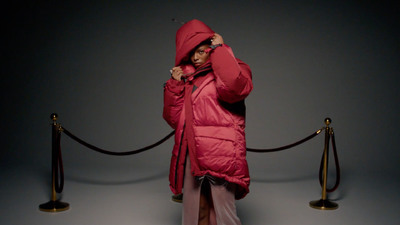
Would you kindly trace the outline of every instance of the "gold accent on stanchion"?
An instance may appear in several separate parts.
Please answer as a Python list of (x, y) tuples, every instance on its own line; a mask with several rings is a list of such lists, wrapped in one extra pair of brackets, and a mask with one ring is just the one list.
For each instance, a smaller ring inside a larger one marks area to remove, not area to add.
[[(57, 197), (55, 185), (56, 180), (55, 179), (57, 169), (53, 161), (52, 166), (52, 187), (51, 200), (48, 202), (40, 205), (39, 208), (41, 211), (50, 212), (59, 212), (64, 211), (69, 209), (69, 204), (58, 200)], [(52, 127), (52, 160), (54, 160), (54, 155), (57, 147), (55, 141), (56, 143), (55, 139), (58, 131), (59, 133), (60, 131), (60, 127), (58, 123), (57, 122), (58, 115), (56, 113), (52, 113), (50, 117), (51, 118), (53, 122)]]
[(328, 157), (329, 141), (331, 134), (332, 130), (329, 126), (331, 123), (331, 119), (326, 117), (325, 122), (326, 125), (325, 130), (325, 139), (323, 161), (323, 175), (322, 194), (322, 198), (319, 200), (312, 201), (309, 203), (310, 207), (317, 209), (324, 210), (333, 210), (338, 208), (338, 204), (331, 201), (327, 199), (327, 179), (328, 161)]
[(61, 202), (58, 200), (54, 200), (56, 201), (50, 201), (46, 203), (40, 205), (39, 208), (41, 211), (48, 212), (58, 212), (65, 211), (69, 209), (69, 204), (67, 203)]
[(56, 124), (57, 118), (58, 120), (58, 115), (56, 113), (52, 113), (50, 116), (51, 120), (52, 118), (53, 124)]

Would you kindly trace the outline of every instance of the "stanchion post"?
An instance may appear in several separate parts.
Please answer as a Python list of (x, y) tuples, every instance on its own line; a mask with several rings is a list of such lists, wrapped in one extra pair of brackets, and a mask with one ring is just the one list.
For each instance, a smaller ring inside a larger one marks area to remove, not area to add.
[(52, 187), (51, 200), (48, 202), (40, 205), (39, 208), (41, 211), (50, 212), (57, 212), (64, 211), (69, 209), (69, 204), (67, 203), (62, 202), (57, 199), (56, 188), (56, 175), (58, 167), (58, 159), (57, 155), (58, 149), (58, 145), (57, 141), (58, 139), (58, 135), (60, 135), (60, 127), (58, 123), (57, 122), (58, 115), (56, 113), (52, 113), (50, 117), (53, 121), (52, 126)]
[(329, 143), (332, 130), (329, 126), (332, 122), (330, 118), (326, 118), (325, 121), (326, 126), (325, 129), (325, 140), (323, 158), (323, 177), (322, 192), (322, 196), (320, 200), (311, 201), (309, 204), (312, 208), (323, 210), (333, 210), (338, 208), (338, 204), (331, 201), (327, 199), (327, 183), (328, 163), (328, 155)]

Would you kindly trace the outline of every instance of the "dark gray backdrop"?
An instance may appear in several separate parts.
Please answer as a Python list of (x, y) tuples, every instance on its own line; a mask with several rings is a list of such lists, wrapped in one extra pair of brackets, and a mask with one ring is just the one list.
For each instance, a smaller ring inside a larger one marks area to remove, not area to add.
[[(171, 18), (185, 21), (195, 18), (200, 19), (221, 35), (237, 56), (250, 65), (253, 72), (254, 90), (247, 100), (247, 136), (248, 148), (268, 148), (289, 144), (312, 133), (323, 126), (324, 117), (332, 117), (344, 182), (362, 174), (391, 175), (395, 177), (400, 174), (398, 141), (399, 109), (399, 8), (388, 1), (285, 1), (281, 2), (269, 1), (150, 1), (52, 2), (18, 1), (3, 8), (5, 28), (2, 45), (1, 88), (2, 119), (1, 131), (2, 149), (0, 153), (1, 169), (12, 171), (14, 167), (36, 171), (45, 184), (50, 168), (50, 114), (56, 112), (62, 125), (78, 136), (97, 146), (115, 151), (127, 151), (153, 143), (172, 131), (162, 118), (163, 84), (169, 77), (169, 69), (174, 65), (175, 47), (175, 32), (181, 26)], [(101, 155), (90, 151), (63, 135), (62, 144), (66, 178), (80, 182), (116, 184), (138, 179), (167, 176), (172, 139), (151, 151), (128, 157), (117, 157)], [(294, 180), (309, 177), (316, 178), (324, 137), (320, 136), (292, 150), (268, 154), (249, 153), (248, 158), (253, 181)], [(1, 182), (8, 182), (5, 176)]]

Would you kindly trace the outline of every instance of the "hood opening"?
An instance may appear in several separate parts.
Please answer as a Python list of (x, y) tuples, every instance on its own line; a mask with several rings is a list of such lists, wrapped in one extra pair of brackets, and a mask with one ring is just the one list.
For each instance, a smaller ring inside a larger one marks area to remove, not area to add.
[(193, 49), (201, 43), (207, 40), (212, 38), (215, 32), (212, 29), (199, 20), (195, 19), (186, 23), (181, 27), (178, 30), (176, 34), (176, 49), (175, 66), (185, 63), (189, 60), (189, 56)]

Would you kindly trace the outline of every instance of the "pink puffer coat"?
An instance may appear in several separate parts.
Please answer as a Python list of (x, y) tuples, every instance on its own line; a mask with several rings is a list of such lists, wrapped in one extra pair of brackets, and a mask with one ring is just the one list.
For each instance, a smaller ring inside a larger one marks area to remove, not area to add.
[[(175, 131), (175, 143), (173, 149), (170, 168), (170, 186), (173, 193), (178, 194), (182, 192), (185, 161), (187, 153), (189, 153), (191, 164), (191, 172), (193, 176), (199, 176), (210, 175), (238, 185), (235, 195), (237, 199), (243, 198), (249, 191), (250, 178), (246, 158), (245, 125), (245, 107), (244, 100), (249, 94), (253, 88), (251, 77), (251, 71), (248, 65), (235, 58), (230, 47), (224, 45), (211, 51), (209, 61), (196, 70), (192, 65), (187, 63), (190, 53), (197, 45), (213, 36), (214, 32), (206, 25), (198, 20), (193, 20), (186, 23), (178, 30), (176, 38), (176, 66), (181, 66), (185, 74), (191, 74), (185, 81), (178, 81), (171, 78), (166, 83), (164, 89), (164, 102), (163, 117)], [(201, 76), (203, 80), (199, 86), (194, 87), (194, 81)]]

